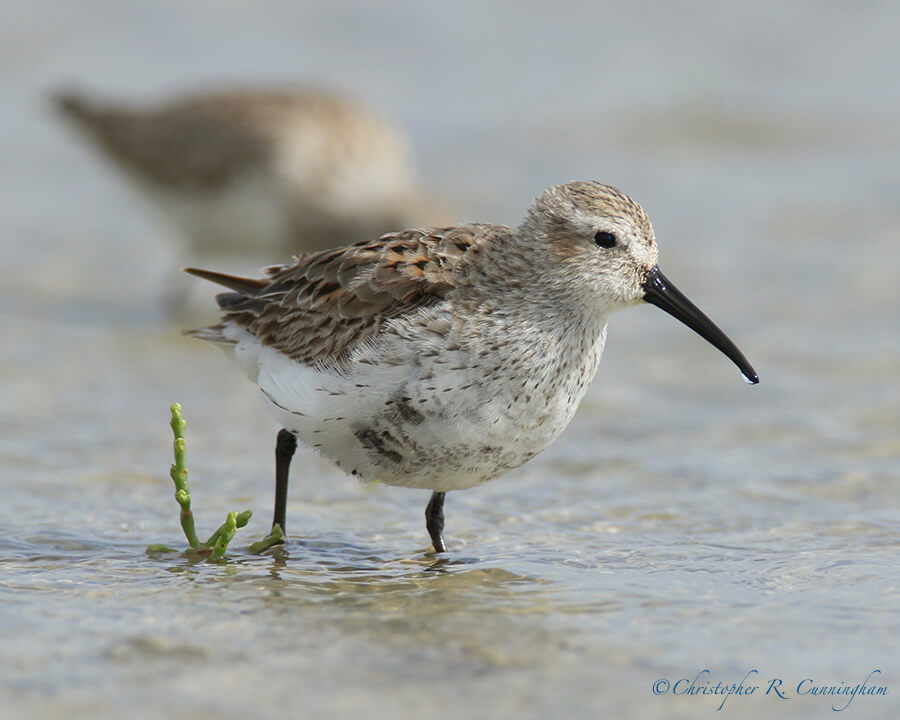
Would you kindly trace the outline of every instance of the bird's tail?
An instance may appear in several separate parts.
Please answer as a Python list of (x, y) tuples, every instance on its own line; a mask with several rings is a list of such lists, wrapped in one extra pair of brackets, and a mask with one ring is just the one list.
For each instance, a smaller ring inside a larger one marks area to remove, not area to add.
[[(196, 268), (183, 268), (184, 272), (218, 284), (228, 288), (234, 292), (220, 293), (215, 297), (220, 308), (225, 311), (234, 310), (239, 306), (243, 309), (248, 303), (252, 303), (255, 295), (269, 283), (265, 280), (245, 277)], [(222, 323), (212, 326), (183, 331), (185, 335), (221, 345), (234, 345), (235, 341), (225, 336), (226, 323)]]
[(74, 89), (64, 88), (50, 94), (50, 100), (54, 108), (61, 114), (81, 127), (92, 130), (110, 114), (110, 110), (99, 105)]
[(220, 345), (233, 345), (237, 342), (224, 336), (225, 324), (219, 324), (213, 326), (184, 330), (182, 334), (191, 337)]

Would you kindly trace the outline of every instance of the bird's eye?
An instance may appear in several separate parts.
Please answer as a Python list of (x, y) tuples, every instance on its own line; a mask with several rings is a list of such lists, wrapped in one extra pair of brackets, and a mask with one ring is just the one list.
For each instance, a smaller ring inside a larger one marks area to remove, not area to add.
[(615, 247), (617, 240), (615, 234), (605, 231), (598, 231), (594, 236), (595, 245), (607, 249)]

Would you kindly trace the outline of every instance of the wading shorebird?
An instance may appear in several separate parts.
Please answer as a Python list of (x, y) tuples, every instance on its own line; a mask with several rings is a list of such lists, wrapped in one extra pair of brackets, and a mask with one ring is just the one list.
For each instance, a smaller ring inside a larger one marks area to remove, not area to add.
[(187, 333), (223, 346), (257, 385), (282, 427), (276, 442), (276, 492), (274, 524), (284, 530), (289, 467), (298, 439), (359, 479), (433, 491), (426, 510), (426, 525), (436, 552), (444, 552), (444, 493), (474, 487), (526, 462), (551, 444), (571, 420), (599, 365), (611, 313), (644, 302), (654, 304), (687, 325), (729, 357), (749, 383), (758, 383), (758, 375), (731, 340), (659, 271), (653, 228), (641, 206), (615, 188), (595, 182), (576, 182), (549, 188), (534, 202), (519, 228), (482, 224), (400, 232), (346, 247), (297, 256), (292, 264), (270, 267), (261, 280), (190, 268), (185, 271), (231, 289), (216, 298), (225, 316), (220, 324)]
[(188, 241), (188, 248), (194, 255), (255, 252), (305, 252), (361, 241), (406, 227), (448, 222), (448, 215), (422, 191), (407, 140), (381, 116), (361, 103), (325, 90), (271, 90), (250, 88), (192, 93), (159, 106), (140, 107), (100, 101), (72, 91), (61, 91), (52, 98), (62, 114), (87, 134), (152, 204), (156, 205)]

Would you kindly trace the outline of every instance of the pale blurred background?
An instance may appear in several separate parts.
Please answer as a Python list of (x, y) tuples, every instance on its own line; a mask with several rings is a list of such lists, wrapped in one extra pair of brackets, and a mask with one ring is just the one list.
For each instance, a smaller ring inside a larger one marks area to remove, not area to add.
[[(896, 3), (400, 2), (5, 3), (0, 10), (0, 328), (0, 451), (3, 531), (0, 536), (0, 706), (10, 718), (415, 717), (691, 718), (714, 712), (721, 698), (653, 695), (656, 680), (692, 678), (708, 667), (710, 682), (737, 683), (753, 668), (762, 692), (726, 701), (728, 717), (823, 717), (836, 700), (795, 694), (800, 680), (854, 685), (878, 668), (888, 696), (853, 698), (854, 717), (893, 718), (900, 714), (898, 511), (900, 468), (900, 290), (900, 93), (900, 7)], [(273, 426), (249, 384), (215, 352), (185, 337), (164, 307), (165, 284), (186, 256), (171, 228), (50, 108), (48, 93), (70, 85), (122, 102), (155, 103), (186, 91), (234, 85), (325, 86), (358, 97), (408, 134), (424, 187), (462, 219), (517, 224), (531, 199), (549, 184), (589, 178), (617, 185), (644, 205), (655, 224), (665, 273), (728, 332), (760, 372), (761, 385), (749, 388), (724, 358), (655, 308), (640, 308), (613, 318), (605, 363), (572, 426), (551, 449), (508, 477), (447, 499), (448, 561), (428, 557), (422, 514), (427, 493), (359, 486), (313, 456), (296, 461), (289, 506), (291, 541), (279, 556), (252, 557), (242, 548), (265, 533), (272, 501)], [(180, 556), (146, 557), (148, 543), (183, 544), (171, 495), (168, 405), (177, 400), (184, 404), (195, 513), (208, 533), (231, 508), (255, 510), (224, 565), (193, 564)], [(781, 678), (793, 697), (783, 701), (762, 694), (771, 678)]]

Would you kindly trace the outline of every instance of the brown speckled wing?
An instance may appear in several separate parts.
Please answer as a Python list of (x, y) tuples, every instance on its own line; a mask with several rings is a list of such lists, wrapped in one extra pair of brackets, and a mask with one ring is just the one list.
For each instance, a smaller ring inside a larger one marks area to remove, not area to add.
[[(375, 241), (298, 256), (293, 264), (268, 268), (268, 282), (187, 269), (189, 273), (218, 282), (238, 292), (219, 295), (220, 305), (225, 312), (225, 322), (246, 328), (268, 346), (273, 347), (302, 363), (341, 362), (362, 342), (376, 335), (387, 321), (441, 301), (450, 291), (463, 283), (457, 271), (467, 255), (477, 254), (482, 242), (510, 232), (506, 227), (473, 224), (451, 228), (406, 231), (383, 236)], [(216, 328), (195, 334), (209, 338)]]

